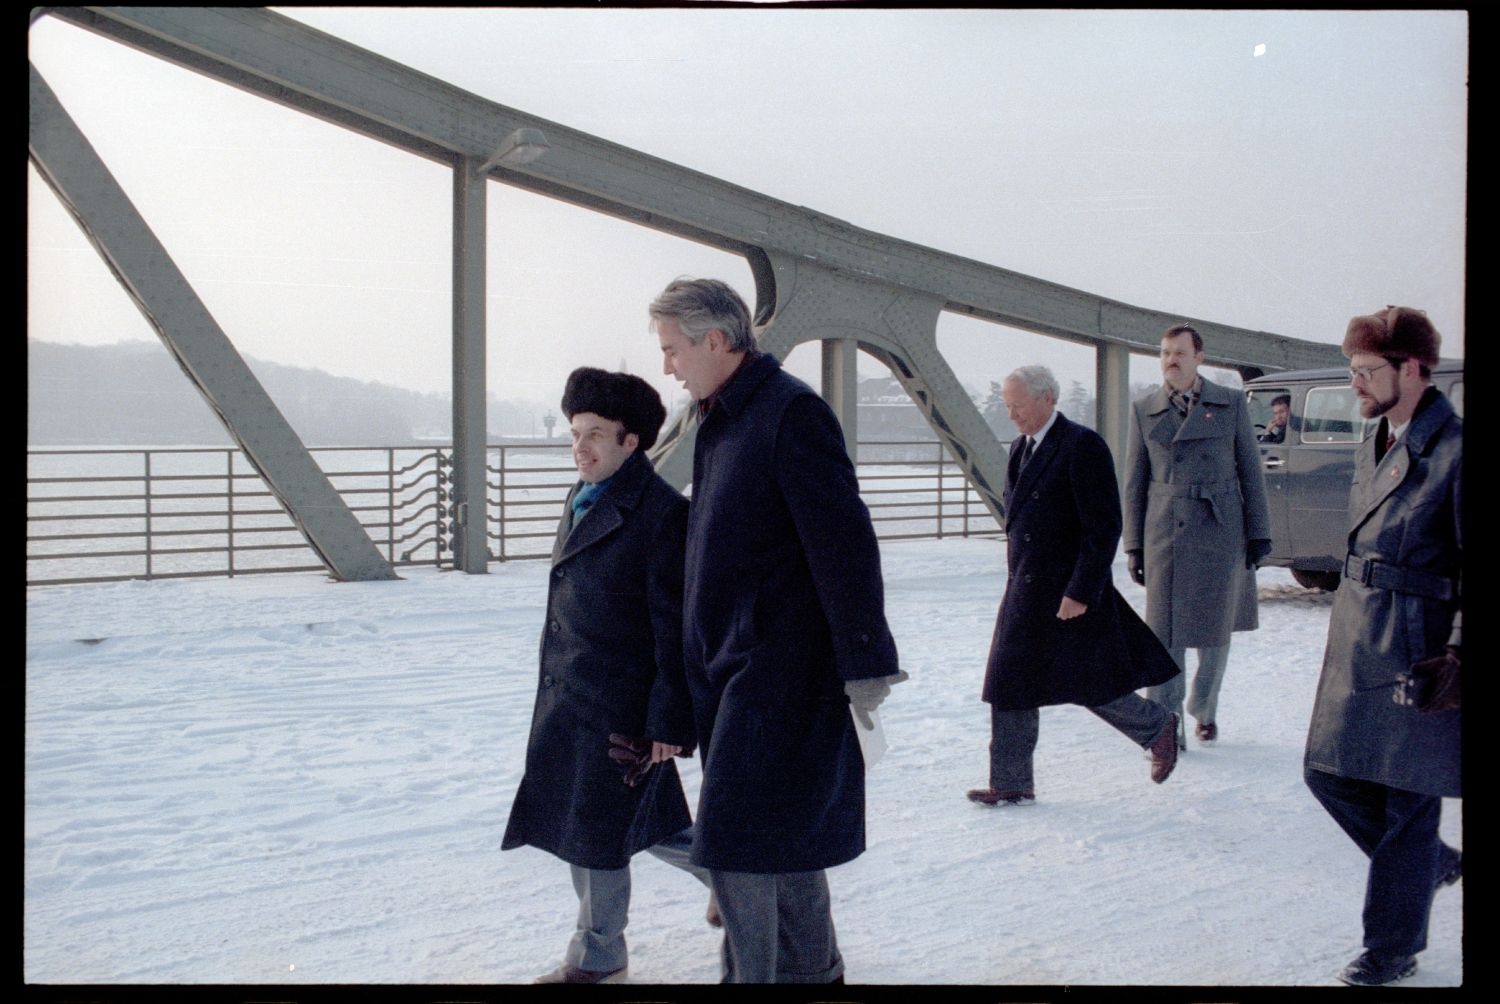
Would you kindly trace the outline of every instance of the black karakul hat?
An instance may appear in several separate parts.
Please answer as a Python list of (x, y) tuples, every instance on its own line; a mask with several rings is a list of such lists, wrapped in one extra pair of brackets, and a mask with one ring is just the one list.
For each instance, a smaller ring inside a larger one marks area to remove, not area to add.
[(1350, 320), (1342, 346), (1343, 354), (1347, 357), (1361, 351), (1382, 356), (1400, 356), (1414, 359), (1430, 368), (1438, 364), (1441, 337), (1423, 311), (1413, 308), (1398, 306), (1389, 306), (1383, 310), (1369, 315), (1356, 316)]
[(561, 402), (561, 410), (570, 420), (575, 414), (587, 412), (622, 423), (627, 433), (635, 433), (639, 438), (639, 449), (649, 449), (656, 441), (667, 413), (658, 392), (642, 378), (631, 374), (611, 372), (592, 367), (579, 367), (569, 375)]

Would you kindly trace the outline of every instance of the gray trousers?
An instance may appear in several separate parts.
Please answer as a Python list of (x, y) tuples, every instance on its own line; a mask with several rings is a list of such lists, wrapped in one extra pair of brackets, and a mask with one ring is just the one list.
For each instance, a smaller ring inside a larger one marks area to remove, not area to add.
[(1197, 667), (1189, 696), (1187, 689), (1186, 647), (1168, 650), (1181, 672), (1166, 683), (1146, 689), (1145, 696), (1182, 717), (1184, 700), (1187, 695), (1187, 712), (1200, 723), (1216, 722), (1217, 703), (1231, 645), (1227, 643), (1221, 646), (1202, 647), (1197, 649)]
[[(1039, 734), (1039, 709), (1002, 710), (992, 706), (992, 725), (990, 787), (1001, 790), (1034, 790), (1033, 761)], [(1103, 705), (1087, 709), (1142, 747), (1147, 749), (1168, 721), (1169, 711), (1157, 703), (1132, 692)]]
[(765, 874), (712, 870), (709, 875), (724, 923), (723, 963), (725, 983), (828, 983), (842, 976), (845, 967), (836, 942), (825, 870)]
[[(627, 948), (624, 932), (627, 923), (631, 884), (630, 868), (610, 869), (588, 869), (570, 864), (573, 884), (579, 900), (579, 910), (576, 930), (569, 943), (564, 960), (565, 965), (607, 973), (627, 966)], [(688, 828), (645, 850), (654, 856), (693, 875), (707, 887), (710, 873), (688, 861), (693, 829)]]

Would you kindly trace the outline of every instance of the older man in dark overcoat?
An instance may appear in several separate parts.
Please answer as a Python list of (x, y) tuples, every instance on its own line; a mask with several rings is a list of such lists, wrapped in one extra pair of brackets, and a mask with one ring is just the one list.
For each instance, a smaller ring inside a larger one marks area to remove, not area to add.
[(675, 280), (649, 307), (667, 373), (685, 384), (698, 414), (685, 568), (685, 666), (693, 697), (704, 768), (692, 861), (709, 869), (725, 930), (724, 956), (727, 982), (840, 982), (844, 965), (835, 940), (825, 868), (855, 859), (864, 849), (864, 765), (849, 706), (867, 717), (899, 676), (896, 649), (885, 619), (879, 551), (837, 418), (810, 387), (786, 373), (773, 356), (757, 352), (746, 305), (734, 290), (716, 279)]
[(1034, 804), (1033, 757), (1039, 734), (1039, 707), (1063, 703), (1083, 705), (1152, 754), (1151, 779), (1159, 784), (1173, 771), (1177, 757), (1177, 715), (1133, 691), (1163, 682), (1179, 671), (1168, 653), (1114, 587), (1111, 569), (1121, 532), (1121, 513), (1112, 457), (1101, 436), (1056, 411), (1058, 385), (1045, 366), (1025, 366), (1008, 375), (1001, 388), (1009, 417), (1022, 434), (1011, 446), (1003, 502), (1007, 548), (1008, 577), (992, 642), (982, 696), (991, 706), (990, 786), (967, 792), (970, 800), (993, 807)]
[(627, 969), (625, 930), (630, 894), (629, 857), (644, 848), (706, 881), (706, 873), (688, 864), (691, 818), (672, 757), (694, 746), (691, 697), (682, 670), (682, 577), (687, 501), (656, 474), (644, 451), (655, 442), (665, 413), (658, 393), (639, 377), (584, 367), (571, 373), (560, 405), (571, 426), (574, 458), (580, 478), (568, 496), (553, 548), (536, 702), (524, 769), (501, 849), (530, 844), (568, 861), (580, 903), (577, 927), (560, 966), (537, 983), (594, 983), (621, 980)]
[(1364, 951), (1339, 976), (1351, 985), (1386, 985), (1415, 972), (1417, 954), (1426, 947), (1428, 918), (1435, 890), (1460, 879), (1461, 854), (1438, 839), (1442, 797), (1461, 796), (1460, 623), (1463, 512), (1461, 490), (1463, 424), (1448, 400), (1430, 383), (1431, 368), (1438, 363), (1440, 336), (1423, 312), (1401, 306), (1351, 319), (1343, 345), (1363, 417), (1381, 419), (1358, 451), (1349, 502), (1350, 526), (1342, 583), (1336, 594), (1305, 754), (1305, 779), (1312, 792), (1369, 859), (1363, 914)]

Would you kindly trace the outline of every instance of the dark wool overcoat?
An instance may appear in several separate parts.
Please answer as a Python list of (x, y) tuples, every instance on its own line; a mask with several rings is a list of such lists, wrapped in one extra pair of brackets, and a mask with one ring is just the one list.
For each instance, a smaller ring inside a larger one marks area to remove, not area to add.
[(692, 692), (704, 768), (692, 860), (710, 869), (763, 873), (817, 870), (851, 860), (864, 851), (864, 765), (842, 683), (898, 673), (896, 649), (885, 619), (878, 547), (836, 417), (809, 386), (786, 373), (772, 355), (750, 357), (717, 393), (696, 432), (685, 576), (685, 665)]
[(1441, 654), (1447, 644), (1458, 645), (1462, 546), (1461, 493), (1462, 422), (1445, 396), (1431, 388), (1401, 439), (1377, 464), (1374, 434), (1359, 448), (1349, 505), (1351, 521), (1344, 577), (1335, 595), (1327, 644), (1307, 741), (1305, 765), (1327, 772), (1433, 796), (1460, 797), (1461, 709), (1427, 715), (1392, 701), (1396, 678), (1417, 661)]
[(1147, 594), (1146, 621), (1169, 649), (1229, 645), (1232, 632), (1258, 628), (1255, 572), (1245, 566), (1247, 540), (1272, 538), (1259, 449), (1243, 393), (1203, 380), (1200, 400), (1184, 419), (1171, 404), (1165, 386), (1133, 403), (1126, 466), (1124, 550), (1143, 550)]
[(631, 855), (690, 825), (691, 821), (677, 769), (671, 760), (653, 767), (638, 787), (626, 787), (622, 770), (609, 756), (611, 732), (692, 748), (694, 744), (691, 703), (681, 665), (682, 566), (687, 501), (656, 474), (643, 452), (637, 452), (623, 465), (586, 515), (573, 526), (569, 497), (553, 551), (546, 616), (541, 638), (539, 681), (525, 767), (502, 842), (502, 850), (530, 843), (582, 868), (623, 868)]
[[(1003, 501), (1007, 547), (1008, 578), (993, 637), (982, 698), (998, 709), (1020, 710), (1062, 703), (1099, 706), (1137, 689), (1165, 682), (1179, 671), (1168, 652), (1113, 585), (1111, 569), (1122, 529), (1119, 496), (1111, 453), (1100, 435), (1058, 413), (1055, 423), (1018, 474), (1025, 436), (1012, 444)], [(1065, 622), (1056, 616), (1064, 595), (1088, 606), (1086, 613)]]

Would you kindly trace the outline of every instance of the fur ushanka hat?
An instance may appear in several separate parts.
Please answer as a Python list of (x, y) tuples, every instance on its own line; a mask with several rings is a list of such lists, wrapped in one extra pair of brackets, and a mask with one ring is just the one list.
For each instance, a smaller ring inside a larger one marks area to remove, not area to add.
[(1350, 320), (1342, 346), (1342, 352), (1347, 358), (1356, 352), (1365, 352), (1387, 357), (1394, 356), (1411, 358), (1430, 368), (1438, 363), (1441, 337), (1423, 311), (1409, 307), (1389, 306), (1383, 310), (1373, 314), (1356, 316)]
[(577, 413), (589, 412), (623, 424), (626, 432), (639, 436), (639, 449), (649, 449), (656, 441), (666, 413), (658, 392), (640, 377), (629, 374), (609, 372), (594, 367), (579, 367), (569, 375), (561, 402), (561, 410), (570, 421)]

